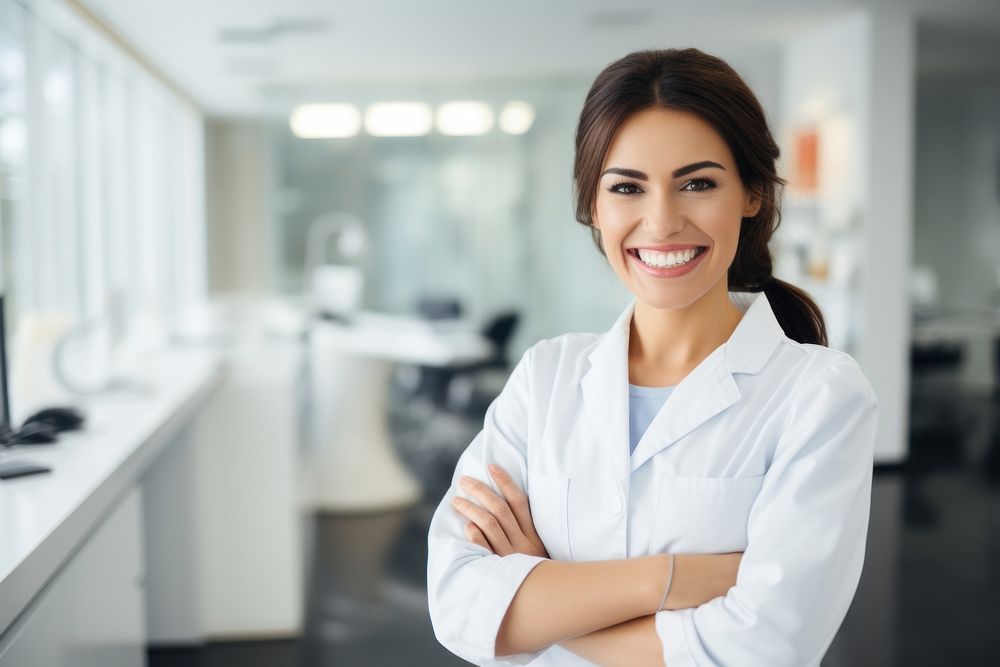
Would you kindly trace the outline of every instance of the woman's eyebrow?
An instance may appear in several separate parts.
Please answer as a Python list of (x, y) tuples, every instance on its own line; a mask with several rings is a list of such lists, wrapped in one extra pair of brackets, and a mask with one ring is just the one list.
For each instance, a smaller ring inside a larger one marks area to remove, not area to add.
[(672, 172), (672, 176), (675, 178), (681, 177), (697, 170), (708, 167), (714, 167), (722, 170), (726, 170), (722, 165), (712, 161), (700, 161), (702, 162), (693, 163), (679, 168)]
[(605, 170), (601, 175), (602, 176), (609, 174), (616, 174), (631, 178), (644, 181), (648, 180), (648, 176), (644, 172), (632, 169), (615, 167), (612, 167)]
[[(703, 168), (712, 167), (724, 170), (726, 169), (720, 164), (712, 161), (699, 161), (676, 169), (672, 173), (672, 178), (678, 178)], [(644, 181), (648, 180), (648, 175), (640, 170), (616, 167), (611, 167), (602, 172), (601, 176), (609, 174), (616, 174), (631, 178)]]

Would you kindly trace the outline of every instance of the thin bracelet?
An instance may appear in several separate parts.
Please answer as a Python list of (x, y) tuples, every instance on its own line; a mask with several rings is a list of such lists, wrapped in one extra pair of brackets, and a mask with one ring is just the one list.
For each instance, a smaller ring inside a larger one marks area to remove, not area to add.
[(668, 573), (667, 581), (663, 597), (657, 610), (657, 612), (662, 611), (664, 605), (669, 593), (672, 582), (674, 567), (674, 554), (670, 553), (670, 563)]

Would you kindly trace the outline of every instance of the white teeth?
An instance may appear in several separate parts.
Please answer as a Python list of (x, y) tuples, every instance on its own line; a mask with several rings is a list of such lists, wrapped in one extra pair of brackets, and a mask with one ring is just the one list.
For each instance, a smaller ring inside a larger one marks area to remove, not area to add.
[(697, 249), (692, 248), (683, 251), (675, 252), (660, 252), (643, 249), (638, 249), (637, 253), (640, 259), (649, 266), (660, 268), (669, 267), (685, 264), (692, 260), (697, 253)]

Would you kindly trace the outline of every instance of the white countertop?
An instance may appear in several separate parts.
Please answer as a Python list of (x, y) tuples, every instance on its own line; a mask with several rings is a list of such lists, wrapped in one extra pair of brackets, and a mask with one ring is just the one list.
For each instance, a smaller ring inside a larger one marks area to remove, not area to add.
[(493, 353), (491, 342), (470, 327), (469, 322), (448, 320), (430, 321), (418, 318), (365, 311), (357, 314), (347, 323), (319, 318), (312, 319), (312, 335), (323, 335), (327, 341), (347, 352), (394, 362), (435, 366), (449, 366), (485, 360)]
[(148, 466), (196, 412), (223, 374), (219, 354), (207, 349), (171, 350), (149, 361), (135, 377), (148, 387), (144, 392), (123, 392), (92, 399), (81, 405), (88, 416), (84, 431), (63, 433), (55, 444), (0, 448), (0, 461), (23, 459), (53, 468), (49, 473), (0, 481), (0, 638), (16, 618)]
[(972, 309), (931, 312), (921, 312), (915, 319), (913, 330), (913, 341), (919, 344), (946, 343), (960, 343), (975, 339), (986, 339), (991, 341), (1000, 334), (1000, 308), (983, 308), (981, 309)]

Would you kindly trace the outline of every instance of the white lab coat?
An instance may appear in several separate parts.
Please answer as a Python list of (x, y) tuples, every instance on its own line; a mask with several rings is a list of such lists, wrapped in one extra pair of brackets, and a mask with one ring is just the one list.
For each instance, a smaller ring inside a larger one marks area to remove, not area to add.
[(730, 300), (745, 313), (733, 334), (677, 385), (630, 456), (627, 347), (634, 300), (604, 335), (572, 333), (541, 341), (526, 352), (486, 416), (484, 426), (459, 459), (452, 486), (434, 513), (429, 532), (428, 589), (431, 619), (437, 639), (452, 652), (476, 664), (588, 665), (592, 664), (556, 645), (540, 651), (495, 659), (494, 649), (498, 628), (519, 585), (541, 558), (518, 554), (501, 557), (469, 542), (462, 533), (466, 520), (452, 508), (451, 499), (460, 491), (456, 480), (463, 474), (491, 483), (485, 467), (492, 462), (506, 469), (527, 493), (535, 525), (551, 559), (569, 561), (622, 559), (664, 552), (687, 553), (744, 552), (735, 586), (725, 595), (694, 609), (657, 612), (655, 622), (667, 666), (708, 665), (779, 667), (818, 665), (848, 610), (861, 574), (867, 531), (878, 401), (854, 359), (841, 351), (793, 341), (784, 335), (764, 293), (730, 293)]

